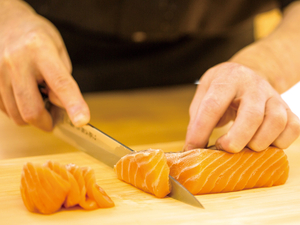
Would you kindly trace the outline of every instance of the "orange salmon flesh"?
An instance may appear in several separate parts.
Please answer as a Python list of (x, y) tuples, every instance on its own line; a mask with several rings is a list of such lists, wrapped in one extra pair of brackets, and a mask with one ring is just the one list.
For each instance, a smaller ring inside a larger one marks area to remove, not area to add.
[(170, 192), (169, 181), (169, 174), (178, 181), (194, 195), (236, 191), (253, 188), (268, 187), (284, 184), (288, 178), (289, 168), (287, 157), (282, 149), (270, 147), (261, 152), (255, 152), (246, 148), (239, 153), (232, 154), (224, 151), (208, 149), (196, 149), (185, 152), (169, 153), (165, 153), (161, 150), (153, 149), (137, 152), (125, 156), (115, 165), (115, 170), (119, 179), (131, 184), (140, 189), (161, 198), (166, 196)]
[(85, 209), (90, 210), (100, 208), (114, 207), (114, 203), (101, 187), (97, 185), (94, 172), (90, 167), (80, 167), (73, 164), (63, 165), (56, 162), (48, 161), (46, 164), (42, 165), (33, 164), (29, 162), (24, 165), (21, 177), (21, 184), (20, 189), (22, 198), (25, 206), (31, 212), (46, 214), (50, 214), (56, 212), (62, 207), (69, 208), (73, 206), (78, 205)]
[[(118, 178), (136, 187), (145, 192), (152, 194), (157, 197), (162, 198), (169, 194), (171, 190), (169, 179), (170, 174), (194, 195), (238, 191), (246, 189), (275, 186), (284, 184), (288, 178), (289, 168), (287, 157), (283, 150), (274, 147), (270, 147), (261, 152), (255, 152), (246, 148), (239, 153), (232, 154), (224, 151), (208, 149), (196, 149), (185, 152), (165, 153), (159, 149), (150, 149), (129, 154), (121, 158), (117, 163), (114, 168)], [(21, 177), (21, 184), (20, 188), (21, 194), (24, 204), (29, 211), (37, 213), (48, 214), (54, 213), (62, 207), (69, 208), (78, 205), (84, 209), (91, 210), (99, 208), (104, 208), (113, 207), (114, 203), (101, 187), (96, 182), (94, 171), (89, 167), (80, 167), (74, 164), (62, 165), (56, 162), (49, 161), (43, 165), (34, 164), (29, 162), (24, 165)]]

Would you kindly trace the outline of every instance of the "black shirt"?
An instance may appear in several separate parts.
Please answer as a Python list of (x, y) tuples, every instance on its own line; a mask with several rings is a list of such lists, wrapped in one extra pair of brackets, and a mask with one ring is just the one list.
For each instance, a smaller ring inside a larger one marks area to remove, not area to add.
[(254, 41), (253, 34), (253, 17), (257, 14), (278, 7), (283, 8), (289, 4), (291, 0), (282, 1), (268, 0), (250, 0), (246, 1), (234, 0), (187, 0), (183, 1), (175, 0), (87, 0), (83, 1), (67, 0), (26, 0), (39, 13), (49, 19), (59, 30), (66, 44), (73, 66), (73, 75), (83, 92), (134, 88), (191, 83), (200, 78), (207, 69), (216, 64), (227, 60), (240, 49)]

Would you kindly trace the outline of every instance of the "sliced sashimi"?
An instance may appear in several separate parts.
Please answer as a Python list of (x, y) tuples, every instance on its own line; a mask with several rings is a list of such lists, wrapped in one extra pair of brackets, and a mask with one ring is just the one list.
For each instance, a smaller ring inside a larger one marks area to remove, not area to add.
[(85, 209), (105, 208), (114, 206), (113, 202), (100, 186), (96, 184), (94, 172), (90, 167), (80, 167), (73, 164), (63, 165), (56, 162), (49, 161), (43, 165), (34, 164), (29, 162), (24, 165), (21, 177), (21, 184), (20, 188), (21, 194), (24, 204), (29, 211), (44, 214), (50, 214), (56, 212), (63, 206), (67, 208), (78, 205)]
[(45, 214), (50, 214), (55, 212), (59, 210), (64, 202), (69, 191), (71, 187), (70, 183), (63, 178), (58, 174), (47, 167), (39, 165), (35, 165), (29, 162), (24, 165), (22, 174), (21, 179), (21, 193), (23, 201), (25, 205), (29, 211), (34, 212)]
[(105, 192), (96, 182), (95, 174), (93, 170), (89, 167), (81, 167), (83, 176), (86, 186), (86, 195), (84, 200), (80, 202), (80, 206), (81, 206), (86, 209), (105, 208), (113, 207), (114, 203), (111, 199)]
[[(76, 205), (80, 202), (81, 196), (80, 197), (80, 192), (77, 180), (74, 177), (66, 168), (66, 167), (58, 163), (59, 162), (48, 161), (45, 165), (51, 169), (53, 171), (59, 175), (64, 179), (69, 182), (70, 186), (70, 189), (67, 195), (64, 203), (64, 207), (68, 208)], [(44, 179), (47, 179), (47, 177), (44, 177)]]

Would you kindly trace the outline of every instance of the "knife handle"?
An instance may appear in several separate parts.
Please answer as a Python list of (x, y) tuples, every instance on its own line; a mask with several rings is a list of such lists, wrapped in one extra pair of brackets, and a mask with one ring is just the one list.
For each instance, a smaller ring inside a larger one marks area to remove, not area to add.
[(38, 88), (44, 102), (44, 105), (46, 109), (50, 112), (51, 104), (50, 100), (49, 100), (48, 96), (47, 92), (48, 94), (47, 88), (48, 90), (46, 83), (44, 82), (40, 84), (38, 84)]

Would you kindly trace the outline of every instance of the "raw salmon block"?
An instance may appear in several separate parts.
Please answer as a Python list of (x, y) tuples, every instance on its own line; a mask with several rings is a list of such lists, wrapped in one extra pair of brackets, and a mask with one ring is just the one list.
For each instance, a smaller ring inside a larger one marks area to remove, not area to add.
[(170, 174), (184, 186), (194, 195), (203, 194), (236, 191), (247, 189), (280, 185), (285, 183), (288, 177), (289, 169), (287, 158), (283, 150), (274, 147), (270, 147), (261, 152), (255, 152), (246, 148), (239, 153), (233, 154), (218, 150), (204, 149), (195, 149), (187, 152), (171, 153), (166, 153), (167, 162), (170, 169)]

